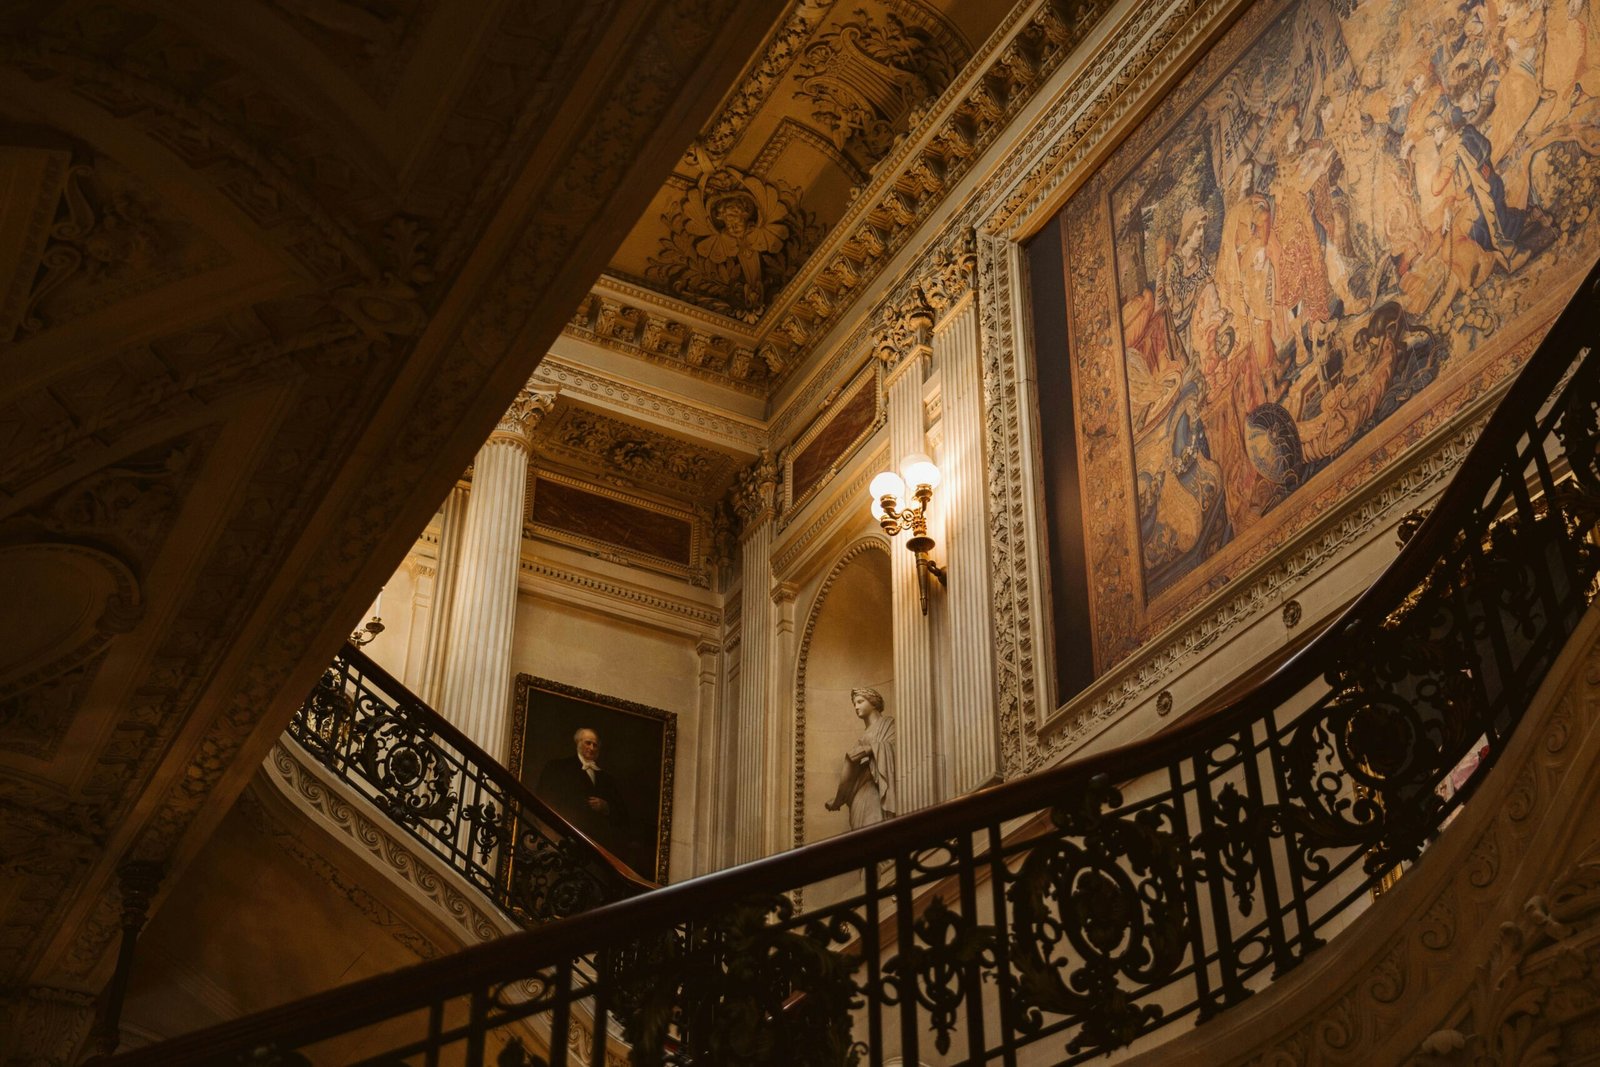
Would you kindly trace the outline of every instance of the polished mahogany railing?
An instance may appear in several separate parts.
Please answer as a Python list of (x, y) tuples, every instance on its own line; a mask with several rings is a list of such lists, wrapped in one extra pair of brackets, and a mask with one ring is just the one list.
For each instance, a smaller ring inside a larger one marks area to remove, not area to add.
[(372, 803), (425, 848), (525, 926), (532, 927), (655, 887), (535, 796), (516, 777), (353, 645), (347, 643), (290, 722), (286, 735), (354, 793)]
[(1600, 269), (1595, 272), (1513, 384), (1451, 485), (1381, 578), (1319, 638), (1241, 699), (1141, 742), (768, 859), (603, 906), (517, 935), (117, 1058), (116, 1064), (269, 1063), (570, 1063), (572, 1044), (594, 1065), (624, 1042), (636, 1064), (968, 1063), (1082, 1062), (1183, 1019), (1203, 1020), (1241, 1001), (1303, 960), (1361, 907), (1397, 865), (1415, 860), (1482, 773), (1454, 792), (1443, 786), (1466, 759), (1492, 766), (1594, 596), (1600, 556), (1592, 540), (1600, 507), (1600, 361), (1589, 354), (1600, 333)]

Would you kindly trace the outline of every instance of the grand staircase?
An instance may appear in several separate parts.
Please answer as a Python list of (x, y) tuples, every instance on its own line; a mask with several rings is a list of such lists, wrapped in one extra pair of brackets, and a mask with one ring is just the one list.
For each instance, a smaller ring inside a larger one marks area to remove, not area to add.
[(1381, 578), (1314, 642), (1242, 698), (1144, 741), (748, 865), (656, 889), (573, 830), (352, 648), (340, 655), (289, 731), (296, 741), (529, 928), (526, 932), (105, 1061), (116, 1065), (259, 1064), (605, 1064), (625, 1055), (638, 1064), (1073, 1063), (1166, 1040), (1254, 998), (1301, 967), (1390, 884), (1424, 869), (1442, 827), (1484, 785), (1596, 597), (1600, 508), (1600, 268), (1596, 268), (1504, 397), (1454, 481)]

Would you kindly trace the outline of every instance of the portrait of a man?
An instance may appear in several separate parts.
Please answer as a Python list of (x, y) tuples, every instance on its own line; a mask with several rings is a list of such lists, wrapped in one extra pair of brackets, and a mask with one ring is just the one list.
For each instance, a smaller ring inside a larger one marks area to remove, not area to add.
[(676, 735), (675, 713), (525, 674), (518, 676), (513, 700), (513, 736), (510, 764), (524, 785), (570, 824), (647, 879), (662, 884), (668, 880)]
[(580, 727), (573, 735), (574, 755), (550, 760), (545, 764), (538, 780), (536, 793), (589, 837), (613, 853), (621, 855), (632, 851), (633, 838), (626, 804), (611, 773), (600, 764), (602, 746), (598, 733), (590, 727)]

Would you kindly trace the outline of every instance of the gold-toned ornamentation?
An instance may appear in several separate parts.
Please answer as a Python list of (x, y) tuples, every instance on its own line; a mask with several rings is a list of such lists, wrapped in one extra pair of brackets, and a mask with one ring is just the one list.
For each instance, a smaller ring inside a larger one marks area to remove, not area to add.
[[(946, 571), (929, 556), (936, 543), (927, 531), (926, 513), (934, 490), (940, 484), (941, 474), (928, 456), (913, 453), (902, 460), (902, 476), (886, 470), (874, 478), (868, 491), (872, 499), (871, 512), (885, 533), (892, 537), (909, 530), (906, 548), (916, 556), (919, 602), (923, 615), (928, 613), (928, 580), (930, 575), (944, 585), (946, 581)], [(916, 502), (914, 507), (904, 506), (908, 486), (912, 487), (911, 498)]]

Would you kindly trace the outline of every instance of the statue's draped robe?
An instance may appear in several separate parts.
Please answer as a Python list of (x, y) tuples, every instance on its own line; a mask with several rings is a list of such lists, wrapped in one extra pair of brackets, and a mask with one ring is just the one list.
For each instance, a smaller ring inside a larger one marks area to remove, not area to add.
[(856, 743), (846, 754), (854, 779), (854, 789), (849, 800), (849, 821), (851, 829), (873, 824), (896, 814), (897, 806), (894, 784), (897, 776), (895, 719), (881, 714), (863, 733)]

